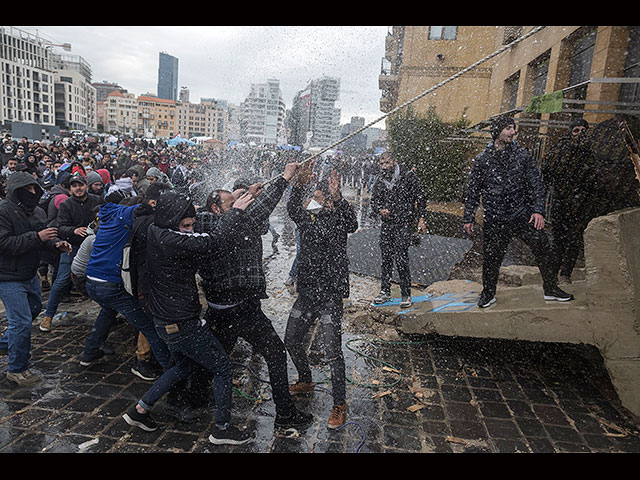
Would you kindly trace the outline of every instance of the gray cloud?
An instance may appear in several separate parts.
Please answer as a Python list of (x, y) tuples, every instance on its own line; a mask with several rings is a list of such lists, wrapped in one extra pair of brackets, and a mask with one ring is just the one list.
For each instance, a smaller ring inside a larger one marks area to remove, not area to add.
[(249, 94), (251, 83), (263, 83), (269, 78), (279, 78), (284, 101), (289, 108), (295, 94), (304, 88), (309, 80), (325, 75), (341, 78), (341, 96), (336, 106), (342, 110), (342, 123), (348, 122), (351, 116), (363, 116), (368, 123), (380, 117), (378, 79), (387, 27), (383, 26), (37, 26), (19, 27), (31, 31), (38, 30), (41, 35), (58, 43), (72, 43), (71, 54), (82, 56), (92, 67), (94, 81), (105, 81), (115, 82), (137, 95), (156, 92), (157, 82), (158, 52), (165, 51), (179, 59), (179, 86), (189, 87), (192, 101), (197, 103), (202, 96), (223, 99), (239, 104)]

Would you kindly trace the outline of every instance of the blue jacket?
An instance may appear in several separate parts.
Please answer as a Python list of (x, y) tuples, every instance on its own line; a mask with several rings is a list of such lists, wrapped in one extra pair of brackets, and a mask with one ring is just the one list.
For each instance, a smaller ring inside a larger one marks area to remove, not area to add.
[(86, 276), (108, 281), (114, 283), (122, 283), (121, 266), (123, 255), (123, 249), (129, 240), (133, 222), (133, 213), (140, 205), (125, 206), (112, 203), (106, 203), (100, 208), (98, 216), (100, 220), (100, 225), (94, 243), (93, 248), (86, 271)]

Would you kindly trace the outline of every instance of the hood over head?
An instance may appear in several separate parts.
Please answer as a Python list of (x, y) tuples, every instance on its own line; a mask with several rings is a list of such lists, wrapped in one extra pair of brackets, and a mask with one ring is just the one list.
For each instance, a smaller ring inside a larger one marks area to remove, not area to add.
[(16, 194), (17, 190), (28, 185), (34, 185), (38, 198), (44, 193), (42, 188), (33, 175), (23, 171), (17, 171), (12, 174), (7, 181), (7, 198), (17, 203), (21, 203)]
[(191, 198), (187, 196), (174, 191), (170, 191), (162, 194), (159, 198), (156, 205), (154, 224), (161, 228), (168, 228), (174, 230), (178, 230), (178, 225), (183, 218), (192, 213), (195, 217), (195, 212)]

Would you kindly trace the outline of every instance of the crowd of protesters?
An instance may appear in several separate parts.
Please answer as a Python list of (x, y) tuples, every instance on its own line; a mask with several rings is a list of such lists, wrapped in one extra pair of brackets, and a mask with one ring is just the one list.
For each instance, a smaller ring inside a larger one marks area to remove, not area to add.
[[(159, 428), (149, 413), (156, 401), (164, 397), (171, 412), (181, 421), (194, 421), (203, 409), (216, 405), (215, 427), (209, 438), (213, 444), (241, 444), (250, 437), (231, 424), (231, 351), (240, 336), (266, 361), (276, 408), (275, 428), (301, 428), (314, 418), (296, 407), (294, 396), (314, 390), (305, 351), (299, 345), (314, 320), (321, 323), (334, 385), (335, 404), (326, 426), (332, 430), (344, 424), (346, 414), (345, 369), (341, 346), (342, 301), (350, 294), (346, 236), (359, 227), (353, 207), (342, 198), (341, 189), (344, 185), (371, 190), (378, 166), (373, 157), (355, 158), (340, 155), (305, 163), (308, 153), (235, 147), (217, 153), (189, 145), (126, 139), (107, 144), (96, 137), (38, 142), (3, 138), (0, 196), (0, 245), (1, 255), (0, 292), (9, 324), (0, 341), (0, 351), (8, 356), (7, 379), (27, 388), (41, 381), (29, 368), (31, 327), (43, 311), (38, 327), (43, 332), (52, 331), (61, 302), (90, 299), (101, 306), (78, 362), (89, 367), (110, 351), (105, 341), (119, 314), (135, 328), (137, 345), (132, 373), (154, 384), (123, 419), (147, 432)], [(270, 230), (269, 216), (283, 197), (298, 234), (296, 279), (299, 297), (287, 321), (286, 338), (281, 340), (259, 304), (267, 295), (262, 260), (262, 236)], [(290, 384), (287, 371), (287, 351), (291, 352), (300, 379)], [(247, 176), (231, 185), (223, 184), (240, 171)], [(201, 313), (200, 292), (204, 293), (208, 307)], [(49, 291), (46, 307), (41, 300), (43, 291)]]

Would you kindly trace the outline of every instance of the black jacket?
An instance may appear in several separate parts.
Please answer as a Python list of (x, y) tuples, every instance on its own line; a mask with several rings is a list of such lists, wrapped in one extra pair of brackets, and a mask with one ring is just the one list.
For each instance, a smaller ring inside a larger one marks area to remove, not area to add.
[(0, 203), (0, 281), (25, 281), (32, 280), (35, 276), (40, 263), (40, 252), (44, 249), (55, 251), (55, 241), (41, 242), (37, 232), (47, 227), (46, 214), (39, 206), (31, 214), (21, 205), (16, 195), (17, 189), (33, 184), (41, 196), (42, 189), (32, 175), (25, 172), (16, 172), (11, 176), (7, 186), (7, 195), (6, 200)]
[(95, 219), (92, 213), (95, 207), (104, 203), (104, 201), (100, 196), (88, 193), (86, 198), (82, 200), (72, 195), (61, 203), (59, 209), (57, 218), (59, 235), (62, 239), (69, 241), (73, 247), (79, 247), (84, 238), (75, 234), (74, 230), (79, 227), (86, 227)]
[(411, 224), (418, 218), (425, 217), (426, 199), (416, 173), (401, 164), (398, 164), (398, 177), (390, 185), (392, 178), (385, 178), (385, 172), (379, 171), (374, 184), (371, 199), (371, 211), (373, 216), (378, 217), (380, 209), (387, 209), (391, 212), (388, 218), (380, 217), (383, 223), (396, 225), (400, 224), (405, 225)]
[[(201, 277), (201, 284), (207, 300), (213, 303), (224, 305), (232, 305), (249, 298), (267, 298), (265, 276), (262, 264), (263, 260), (262, 235), (268, 231), (268, 218), (277, 205), (288, 185), (287, 181), (280, 177), (265, 188), (262, 192), (246, 210), (243, 221), (239, 224), (235, 235), (228, 237), (216, 251), (203, 260), (199, 273)], [(197, 215), (196, 231), (208, 233), (214, 232), (223, 216), (208, 212), (204, 212)]]
[(495, 149), (491, 141), (486, 149), (475, 158), (472, 166), (464, 202), (463, 223), (472, 223), (481, 198), (484, 210), (484, 221), (508, 221), (524, 215), (529, 216), (534, 212), (545, 216), (546, 191), (536, 164), (530, 153), (514, 141), (501, 151)]
[(150, 289), (147, 274), (146, 260), (147, 240), (147, 234), (149, 226), (153, 223), (155, 210), (147, 204), (143, 204), (134, 211), (134, 221), (132, 230), (131, 249), (131, 253), (135, 261), (134, 270), (136, 275), (137, 285), (136, 290), (138, 294), (148, 297), (150, 293)]
[(192, 204), (189, 198), (174, 191), (162, 194), (157, 204), (154, 221), (149, 227), (147, 233), (147, 251), (146, 255), (147, 277), (151, 293), (148, 306), (157, 325), (168, 324), (199, 318), (201, 307), (195, 275), (204, 255), (210, 254), (216, 250), (232, 231), (234, 226), (242, 219), (244, 212), (234, 208), (221, 219), (216, 230), (208, 234), (200, 233), (187, 234), (179, 232), (178, 224)]
[(291, 193), (287, 206), (289, 216), (295, 222), (300, 234), (300, 248), (297, 267), (297, 280), (296, 287), (297, 293), (314, 298), (323, 297), (328, 298), (338, 296), (343, 299), (349, 296), (349, 261), (347, 253), (347, 242), (348, 234), (357, 231), (358, 223), (354, 209), (346, 200), (341, 199), (335, 203), (333, 210), (324, 209), (315, 215), (304, 209), (304, 189), (294, 186)]

